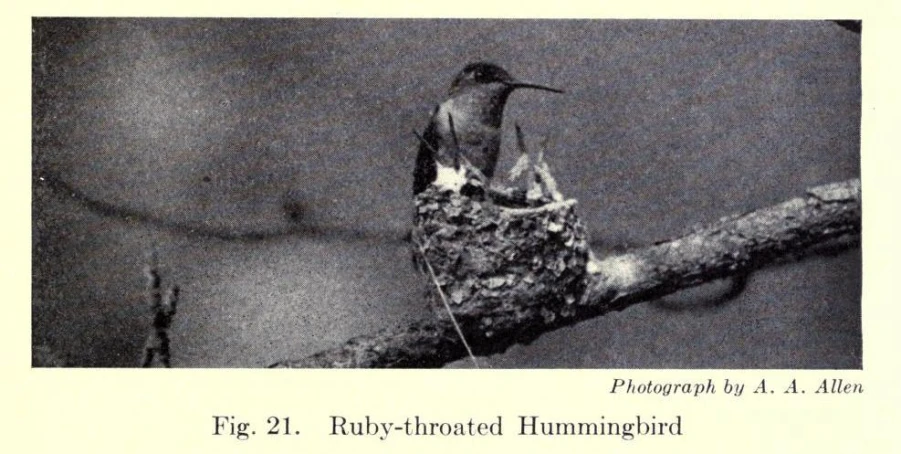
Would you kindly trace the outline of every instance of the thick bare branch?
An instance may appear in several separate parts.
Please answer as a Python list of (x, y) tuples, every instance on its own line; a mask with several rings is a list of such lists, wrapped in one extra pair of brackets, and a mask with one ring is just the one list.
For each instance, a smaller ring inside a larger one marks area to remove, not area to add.
[[(803, 254), (812, 247), (850, 236), (859, 236), (861, 229), (861, 189), (859, 179), (810, 188), (804, 195), (774, 206), (722, 219), (678, 238), (596, 261), (590, 261), (586, 267), (584, 292), (581, 299), (563, 308), (556, 302), (532, 305), (533, 310), (518, 312), (516, 318), (502, 317), (490, 326), (471, 320), (463, 324), (463, 330), (474, 352), (481, 355), (502, 352), (515, 343), (528, 342), (542, 333), (634, 304), (658, 298), (678, 290), (725, 277), (741, 275), (793, 255)], [(357, 337), (338, 347), (301, 359), (277, 363), (272, 367), (437, 367), (464, 357), (466, 351), (450, 319), (435, 319), (400, 328), (388, 329), (373, 335)]]

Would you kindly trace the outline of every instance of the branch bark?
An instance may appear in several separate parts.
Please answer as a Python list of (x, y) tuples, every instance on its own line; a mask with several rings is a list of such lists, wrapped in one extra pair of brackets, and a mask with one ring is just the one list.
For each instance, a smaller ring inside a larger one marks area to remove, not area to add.
[[(463, 330), (474, 352), (483, 355), (502, 352), (515, 343), (527, 343), (543, 333), (635, 304), (661, 297), (679, 290), (726, 277), (741, 275), (792, 256), (805, 254), (813, 247), (847, 237), (859, 238), (861, 230), (861, 187), (859, 178), (810, 188), (804, 195), (773, 206), (743, 214), (726, 217), (683, 236), (622, 254), (587, 262), (582, 297), (568, 306), (538, 301), (531, 310), (487, 328), (474, 320), (463, 324)], [(302, 359), (282, 361), (271, 366), (320, 368), (437, 367), (466, 356), (466, 350), (450, 319), (435, 318), (400, 328), (387, 329), (375, 334), (354, 338), (339, 346)]]

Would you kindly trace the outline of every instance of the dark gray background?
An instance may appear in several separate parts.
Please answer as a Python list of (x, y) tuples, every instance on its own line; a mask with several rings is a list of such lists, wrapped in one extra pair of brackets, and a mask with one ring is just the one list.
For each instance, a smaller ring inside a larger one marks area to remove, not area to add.
[[(441, 100), (453, 75), (467, 62), (484, 58), (499, 63), (519, 78), (566, 89), (565, 96), (524, 90), (513, 95), (507, 108), (503, 170), (513, 162), (512, 120), (520, 121), (532, 142), (548, 138), (547, 158), (565, 194), (579, 199), (579, 209), (601, 254), (677, 235), (695, 224), (781, 201), (812, 185), (860, 176), (860, 36), (827, 21), (208, 20), (36, 19), (34, 25), (33, 342), (80, 366), (134, 366), (149, 325), (141, 269), (147, 250), (158, 248), (165, 283), (182, 285), (182, 302), (171, 332), (175, 366), (263, 366), (277, 360), (308, 355), (352, 337), (431, 315), (420, 299), (423, 282), (410, 265), (408, 246), (401, 240), (410, 221), (412, 171), (417, 142), (411, 131), (423, 127), (433, 104)], [(493, 367), (697, 368), (861, 368), (860, 250), (760, 270), (738, 298), (710, 305), (726, 283), (676, 295), (558, 331), (485, 361)]]

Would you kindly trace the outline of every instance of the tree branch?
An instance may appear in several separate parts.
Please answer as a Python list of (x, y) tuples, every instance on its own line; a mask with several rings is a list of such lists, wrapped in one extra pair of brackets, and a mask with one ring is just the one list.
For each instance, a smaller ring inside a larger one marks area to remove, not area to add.
[[(562, 304), (558, 301), (534, 301), (527, 310), (519, 310), (511, 318), (509, 306), (496, 308), (502, 315), (495, 319), (482, 314), (462, 319), (463, 330), (475, 354), (483, 355), (502, 352), (515, 343), (527, 343), (545, 332), (645, 301), (656, 299), (679, 290), (722, 278), (741, 275), (792, 256), (805, 254), (813, 247), (851, 236), (858, 239), (861, 231), (861, 188), (859, 178), (808, 189), (804, 195), (773, 206), (743, 214), (726, 217), (678, 238), (600, 260), (591, 259), (585, 266), (581, 298)], [(360, 368), (383, 367), (437, 367), (466, 356), (466, 351), (450, 319), (443, 319), (436, 316), (436, 320), (424, 320), (402, 328), (387, 329), (375, 334), (355, 338), (338, 347), (298, 360), (281, 361), (270, 367), (345, 367)]]

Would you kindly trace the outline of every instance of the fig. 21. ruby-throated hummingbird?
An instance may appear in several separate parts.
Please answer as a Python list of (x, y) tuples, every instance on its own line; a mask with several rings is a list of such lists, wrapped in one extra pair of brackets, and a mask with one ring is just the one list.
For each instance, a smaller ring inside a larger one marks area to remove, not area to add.
[(486, 62), (475, 62), (467, 65), (453, 80), (446, 99), (435, 108), (421, 139), (414, 176), (414, 195), (423, 191), (437, 176), (437, 162), (444, 166), (455, 166), (458, 160), (458, 152), (488, 179), (493, 176), (500, 151), (502, 117), (504, 108), (510, 94), (518, 88), (529, 88), (560, 93), (564, 91), (541, 85), (519, 81), (499, 66)]

